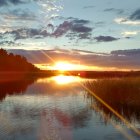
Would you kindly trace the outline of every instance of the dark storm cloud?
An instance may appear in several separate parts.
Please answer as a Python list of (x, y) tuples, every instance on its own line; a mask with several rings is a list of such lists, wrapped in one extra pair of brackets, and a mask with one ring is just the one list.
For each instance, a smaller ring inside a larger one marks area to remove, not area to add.
[(110, 42), (115, 41), (120, 39), (118, 38), (113, 37), (111, 36), (98, 36), (93, 38), (98, 42)]
[(133, 14), (132, 12), (132, 16), (131, 14), (129, 18), (132, 20), (140, 20), (140, 9), (137, 9)]
[[(34, 63), (38, 63), (42, 64), (46, 63), (52, 63), (52, 62), (47, 56), (51, 57), (54, 61), (61, 60), (65, 60), (71, 62), (79, 62), (82, 64), (94, 66), (104, 67), (108, 68), (112, 68), (135, 69), (140, 69), (140, 49), (134, 50), (125, 50), (113, 51), (110, 53), (97, 53), (88, 51), (78, 50), (71, 50), (59, 49), (56, 49), (52, 50), (35, 50), (31, 51), (19, 50), (8, 50), (11, 52), (25, 56), (30, 62)], [(35, 59), (38, 58), (40, 59)]]
[(5, 6), (7, 6), (11, 4), (15, 5), (20, 4), (22, 4), (28, 2), (27, 0), (26, 1), (24, 0), (0, 0), (0, 7)]

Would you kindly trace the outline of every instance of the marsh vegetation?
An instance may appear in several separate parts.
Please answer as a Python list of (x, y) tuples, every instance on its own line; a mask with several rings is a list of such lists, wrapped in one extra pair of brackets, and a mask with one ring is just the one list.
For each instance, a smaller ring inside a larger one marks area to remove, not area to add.
[[(128, 120), (131, 121), (135, 120), (139, 120), (140, 122), (140, 78), (112, 78), (110, 79), (103, 79), (95, 80), (91, 82), (86, 82), (86, 87), (102, 100), (106, 103), (112, 108)], [(107, 115), (116, 119), (118, 118), (108, 109), (101, 103), (97, 100), (90, 94), (87, 91), (87, 97), (91, 99), (91, 104), (96, 104), (97, 107)]]

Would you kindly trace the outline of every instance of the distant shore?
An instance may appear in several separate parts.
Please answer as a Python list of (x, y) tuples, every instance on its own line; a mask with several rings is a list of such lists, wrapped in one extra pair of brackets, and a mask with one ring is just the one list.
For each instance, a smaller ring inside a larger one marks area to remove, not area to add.
[(10, 72), (8, 71), (0, 72), (0, 82), (5, 81), (13, 80), (17, 80), (27, 78), (36, 77), (36, 78), (56, 76), (62, 74), (60, 75), (73, 76), (77, 76), (85, 78), (115, 78), (119, 77), (117, 78), (130, 77), (140, 77), (140, 71), (128, 71), (130, 72), (126, 71), (75, 71), (77, 70), (73, 71), (67, 71), (51, 70), (40, 70), (36, 72), (17, 72), (19, 71)]
[(87, 71), (89, 70), (85, 71), (73, 70), (67, 71), (51, 70), (40, 70), (40, 72), (35, 74), (38, 74), (36, 75), (45, 76), (54, 76), (62, 74), (62, 75), (71, 76), (77, 76), (85, 78), (109, 78), (113, 77), (111, 78), (116, 77), (140, 77), (140, 71)]
[(66, 70), (68, 71), (62, 70), (42, 70), (38, 68), (31, 63), (24, 57), (19, 55), (15, 55), (11, 53), (9, 53), (5, 50), (1, 48), (0, 51), (0, 82), (12, 80), (18, 80), (26, 78), (36, 78), (47, 77), (56, 76), (62, 74), (68, 76), (77, 76), (85, 78), (104, 78), (123, 77), (140, 77), (140, 71), (96, 71), (80, 70), (82, 71), (76, 70)]

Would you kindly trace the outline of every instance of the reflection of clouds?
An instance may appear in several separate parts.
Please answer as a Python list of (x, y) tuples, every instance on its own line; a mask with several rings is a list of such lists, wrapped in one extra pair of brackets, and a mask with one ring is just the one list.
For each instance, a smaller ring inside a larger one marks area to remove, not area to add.
[(49, 110), (47, 109), (43, 111), (42, 110), (41, 117), (40, 131), (39, 135), (40, 139), (44, 139), (45, 137), (45, 139), (60, 140), (72, 140), (72, 129), (71, 131), (70, 127), (66, 127), (66, 123), (69, 126), (71, 126), (71, 120), (68, 114), (63, 112), (62, 111), (57, 109), (53, 110)]
[[(95, 114), (91, 109), (89, 105), (91, 102), (95, 104), (91, 97), (86, 96), (85, 92), (76, 81), (70, 84), (62, 85), (58, 85), (50, 78), (46, 79), (40, 79), (36, 82), (27, 88), (27, 90), (22, 93), (24, 95), (19, 95), (7, 96), (0, 104), (0, 135), (1, 139), (15, 139), (13, 138), (20, 139), (20, 138), (27, 139), (39, 139), (39, 140), (52, 138), (54, 140), (64, 139), (65, 140), (72, 140), (73, 136), (77, 139), (89, 139), (95, 137), (96, 139), (100, 139), (100, 134), (101, 130), (103, 131), (101, 137), (109, 137), (113, 134), (113, 138), (120, 138), (118, 132), (114, 131), (108, 122), (107, 123), (101, 120), (99, 113)], [(102, 109), (100, 105), (96, 104), (98, 108), (107, 114), (107, 117), (110, 117), (107, 111), (109, 110)], [(111, 98), (110, 96), (109, 101), (112, 101)], [(105, 128), (108, 132), (104, 132)], [(127, 112), (127, 107), (125, 107), (125, 108)], [(116, 99), (116, 95), (114, 98)]]
[[(40, 138), (38, 139), (48, 138), (52, 138), (55, 140), (59, 140), (59, 138), (64, 139), (72, 140), (73, 128), (85, 127), (87, 122), (91, 117), (91, 113), (89, 113), (87, 102), (83, 102), (84, 98), (82, 94), (83, 90), (76, 83), (72, 83), (70, 87), (68, 83), (68, 85), (62, 86), (58, 85), (53, 81), (49, 81), (49, 77), (47, 82), (46, 78), (45, 81), (41, 80), (41, 79), (32, 85), (25, 91), (22, 94), (24, 95), (16, 95), (8, 96), (1, 102), (0, 107), (0, 111), (3, 115), (0, 114), (0, 120), (1, 124), (0, 129), (0, 134), (1, 138), (6, 139), (8, 138), (13, 139), (15, 136), (17, 139), (21, 137), (25, 139), (33, 139)], [(8, 117), (3, 118), (7, 115)], [(62, 98), (57, 98), (60, 96)], [(2, 121), (5, 119), (7, 121)], [(5, 122), (8, 121), (8, 123)]]

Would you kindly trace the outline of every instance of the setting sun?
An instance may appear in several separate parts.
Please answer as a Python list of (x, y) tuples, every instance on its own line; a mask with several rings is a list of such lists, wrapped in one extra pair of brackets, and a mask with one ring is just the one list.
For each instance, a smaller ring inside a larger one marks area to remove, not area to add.
[[(105, 69), (107, 68), (104, 68), (96, 66), (85, 65), (81, 63), (82, 64), (76, 63), (65, 61), (57, 61), (56, 63), (52, 64), (34, 64), (35, 66), (43, 70), (58, 70), (62, 72), (65, 71), (80, 70), (92, 70), (101, 71), (107, 69), (105, 70), (109, 70), (109, 68)], [(111, 67), (110, 70), (112, 70)]]
[(78, 65), (70, 63), (63, 61), (59, 61), (61, 62), (57, 62), (54, 66), (54, 68), (53, 66), (54, 70), (66, 71), (69, 70), (74, 70), (78, 68)]

